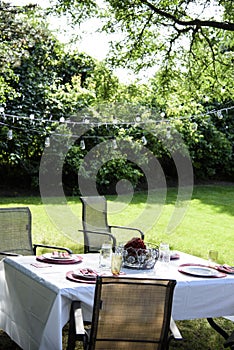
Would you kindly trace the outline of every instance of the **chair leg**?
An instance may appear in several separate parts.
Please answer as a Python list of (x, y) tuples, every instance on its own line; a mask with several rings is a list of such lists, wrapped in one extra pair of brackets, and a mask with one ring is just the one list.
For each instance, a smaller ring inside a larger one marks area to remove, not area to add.
[(224, 348), (231, 347), (229, 348), (233, 350), (234, 348), (234, 330), (232, 333), (225, 342), (224, 344)]
[(70, 313), (69, 326), (68, 337), (67, 350), (74, 350), (75, 348), (76, 339), (75, 324), (74, 310), (74, 306), (72, 302)]
[(213, 319), (214, 318), (207, 318), (207, 320), (211, 327), (215, 330), (222, 336), (223, 336), (224, 339), (228, 339), (229, 336), (227, 332), (220, 327)]
[[(70, 314), (69, 324), (68, 339), (67, 350), (73, 350), (75, 349), (76, 341), (81, 341), (83, 344), (84, 349), (86, 349), (88, 341), (87, 333), (84, 327), (84, 324), (82, 316), (81, 305), (79, 301), (73, 301), (71, 305)], [(89, 324), (91, 323), (86, 323)]]

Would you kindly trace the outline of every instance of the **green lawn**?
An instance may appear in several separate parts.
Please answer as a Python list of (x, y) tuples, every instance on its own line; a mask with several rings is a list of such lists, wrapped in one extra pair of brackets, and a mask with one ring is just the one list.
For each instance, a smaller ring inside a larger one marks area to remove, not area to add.
[[(160, 206), (162, 209), (161, 213), (153, 226), (149, 230), (145, 231), (145, 241), (159, 243), (162, 241), (168, 241), (172, 249), (179, 250), (199, 256), (207, 258), (208, 250), (215, 249), (219, 251), (219, 263), (226, 263), (234, 265), (234, 256), (232, 248), (234, 239), (233, 235), (234, 219), (234, 185), (232, 186), (195, 186), (192, 197), (182, 221), (171, 234), (166, 233), (166, 229), (174, 208), (177, 194), (175, 189), (169, 187), (165, 204), (158, 204), (160, 200), (159, 196), (155, 197), (155, 201), (151, 205), (150, 214), (152, 214), (152, 209), (158, 212)], [(52, 198), (46, 208), (53, 212), (51, 218), (47, 213), (40, 197), (0, 197), (0, 207), (21, 206), (29, 206), (31, 210), (33, 219), (33, 241), (39, 243), (47, 243), (67, 246), (76, 251), (82, 251), (82, 244), (83, 240), (82, 235), (77, 229), (81, 229), (81, 205), (79, 197), (67, 197), (66, 201)], [(137, 193), (134, 197), (130, 205), (126, 206), (125, 210), (114, 215), (108, 215), (109, 224), (124, 225), (128, 225), (135, 222), (137, 217), (143, 212), (146, 198), (146, 193)], [(115, 196), (108, 196), (108, 205), (111, 209), (115, 202)], [(147, 228), (147, 211), (145, 211), (141, 225)], [(67, 217), (66, 210), (69, 212)]]
[[(171, 234), (166, 233), (166, 229), (174, 208), (177, 195), (176, 189), (169, 187), (165, 204), (160, 204), (160, 195), (155, 196), (150, 212), (158, 212), (160, 205), (162, 210), (158, 218), (150, 229), (145, 232), (145, 240), (155, 242), (168, 241), (172, 249), (179, 250), (199, 256), (207, 258), (208, 250), (215, 249), (219, 252), (219, 262), (234, 265), (234, 186), (207, 185), (207, 186), (194, 186), (193, 194), (187, 210), (182, 221)], [(40, 198), (36, 197), (0, 197), (0, 207), (21, 206), (29, 206), (32, 212), (33, 220), (33, 242), (67, 246), (77, 252), (82, 252), (82, 236), (78, 231), (81, 226), (81, 204), (78, 197), (69, 197), (62, 203), (57, 199), (52, 199), (48, 206), (49, 210), (56, 209), (52, 216), (56, 219), (57, 227), (47, 214)], [(180, 321), (178, 324), (184, 338), (183, 342), (172, 343), (170, 349), (195, 350), (222, 350), (223, 339), (207, 324), (206, 320), (195, 320), (193, 321)], [(137, 193), (130, 204), (123, 212), (109, 216), (109, 224), (125, 225), (134, 222), (143, 210), (146, 197), (146, 193)], [(226, 329), (234, 329), (234, 325), (229, 321), (219, 319)], [(110, 208), (115, 202), (115, 196), (108, 196), (108, 204)], [(147, 212), (145, 212), (145, 221), (141, 224), (147, 228)], [(66, 213), (67, 207), (72, 215), (67, 218)]]

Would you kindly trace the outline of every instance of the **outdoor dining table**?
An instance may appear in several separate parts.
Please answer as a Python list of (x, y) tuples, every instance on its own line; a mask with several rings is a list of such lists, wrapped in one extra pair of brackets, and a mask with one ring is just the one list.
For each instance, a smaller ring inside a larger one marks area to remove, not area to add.
[[(83, 316), (84, 320), (91, 320), (95, 285), (82, 282), (70, 281), (66, 276), (68, 272), (83, 268), (98, 269), (99, 259), (99, 254), (80, 254), (81, 261), (76, 264), (56, 264), (37, 261), (35, 256), (7, 257), (0, 262), (0, 327), (24, 350), (40, 349), (41, 350), (62, 349), (62, 329), (69, 319), (70, 306), (73, 299), (81, 301)], [(177, 252), (180, 258), (176, 260), (172, 260), (166, 265), (157, 262), (153, 270), (142, 270), (122, 268), (123, 276), (131, 276), (139, 278), (147, 277), (154, 278), (176, 279), (177, 283), (174, 293), (172, 316), (176, 320), (186, 320), (234, 315), (234, 275), (229, 274), (222, 278), (196, 277), (178, 272), (179, 265), (188, 263), (209, 264), (206, 260), (181, 252)]]

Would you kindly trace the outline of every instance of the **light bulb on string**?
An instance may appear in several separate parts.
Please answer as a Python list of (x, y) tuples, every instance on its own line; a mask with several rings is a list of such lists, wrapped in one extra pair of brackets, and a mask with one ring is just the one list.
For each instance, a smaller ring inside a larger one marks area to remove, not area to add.
[(169, 139), (171, 138), (171, 132), (170, 127), (167, 127), (166, 137)]
[(34, 120), (34, 114), (30, 114), (30, 116), (29, 117), (31, 122), (35, 121)]
[(112, 144), (113, 142), (113, 149), (117, 149), (118, 147), (116, 139), (113, 139)]
[(135, 119), (135, 120), (137, 123), (141, 121), (141, 118), (138, 114)]
[(12, 140), (13, 138), (13, 132), (10, 128), (7, 133), (7, 138), (8, 140)]
[(115, 117), (113, 117), (113, 124), (117, 124), (118, 123), (118, 119)]
[(196, 131), (198, 127), (198, 125), (195, 121), (192, 125), (192, 131)]
[(89, 124), (90, 122), (89, 118), (86, 116), (85, 116), (83, 121), (85, 125), (86, 124)]
[(50, 139), (51, 138), (47, 137), (45, 139), (45, 146), (46, 148), (50, 147)]
[(59, 121), (62, 123), (66, 122), (65, 121), (65, 118), (64, 117), (60, 117)]
[(86, 148), (85, 143), (86, 142), (82, 139), (80, 142), (80, 148), (83, 150)]
[(226, 88), (224, 87), (226, 86), (222, 86), (221, 88), (221, 92), (222, 94), (225, 93)]
[(147, 140), (145, 136), (143, 136), (141, 140), (143, 145), (146, 145), (147, 144)]
[(218, 119), (221, 119), (219, 120), (223, 119), (222, 111), (220, 109), (218, 112), (217, 110), (217, 115)]

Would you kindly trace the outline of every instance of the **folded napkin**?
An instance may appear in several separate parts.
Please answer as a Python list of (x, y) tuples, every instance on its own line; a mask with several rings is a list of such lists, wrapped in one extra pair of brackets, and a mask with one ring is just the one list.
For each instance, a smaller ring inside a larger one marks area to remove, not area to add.
[(74, 278), (81, 279), (96, 280), (96, 278), (98, 274), (95, 270), (88, 268), (82, 268), (84, 269), (80, 269), (72, 272), (74, 273), (72, 274)]
[(67, 252), (53, 251), (51, 255), (52, 258), (64, 259), (71, 258), (71, 255)]
[(170, 255), (170, 260), (175, 260), (180, 259), (180, 255), (177, 253), (172, 252)]

